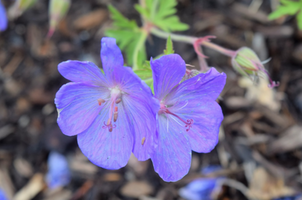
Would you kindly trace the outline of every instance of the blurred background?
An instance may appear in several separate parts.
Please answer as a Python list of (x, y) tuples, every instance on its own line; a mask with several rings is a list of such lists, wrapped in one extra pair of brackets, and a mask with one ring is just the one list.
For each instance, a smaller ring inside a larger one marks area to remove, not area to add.
[[(105, 36), (103, 32), (113, 24), (106, 5), (111, 4), (124, 15), (140, 24), (140, 17), (133, 5), (139, 1), (129, 0), (72, 0), (66, 16), (58, 22), (57, 28), (52, 37), (47, 38), (49, 26), (49, 0), (39, 0), (19, 16), (9, 20), (7, 29), (0, 33), (0, 198), (23, 200), (104, 200), (132, 199), (149, 200), (194, 199), (198, 200), (219, 199), (223, 200), (268, 199), (299, 199), (302, 191), (302, 70), (302, 31), (298, 30), (295, 16), (286, 16), (270, 22), (267, 17), (279, 4), (279, 0), (178, 0), (177, 11), (181, 21), (190, 25), (190, 29), (180, 34), (199, 37), (209, 35), (218, 36), (213, 42), (233, 50), (246, 46), (251, 47), (262, 60), (271, 59), (269, 63), (265, 65), (274, 80), (280, 81), (280, 86), (274, 89), (267, 88), (267, 81), (260, 79), (258, 84), (254, 84), (249, 80), (238, 75), (232, 68), (230, 59), (212, 50), (204, 48), (204, 54), (208, 56), (208, 63), (227, 74), (227, 83), (221, 95), (220, 103), (225, 117), (221, 127), (220, 142), (210, 154), (193, 153), (190, 173), (180, 181), (173, 183), (166, 183), (155, 173), (151, 161), (139, 162), (132, 155), (127, 166), (119, 170), (113, 171), (102, 169), (89, 162), (79, 149), (75, 137), (63, 136), (56, 122), (57, 113), (54, 103), (54, 97), (59, 88), (68, 81), (61, 76), (57, 69), (58, 63), (68, 60), (91, 61), (101, 67), (99, 55), (101, 38)], [(180, 54), (187, 63), (198, 68), (198, 60), (192, 45), (174, 42), (175, 53)], [(150, 35), (146, 44), (148, 58), (162, 54), (166, 41)], [(7, 11), (14, 4), (14, 0), (1, 0)]]

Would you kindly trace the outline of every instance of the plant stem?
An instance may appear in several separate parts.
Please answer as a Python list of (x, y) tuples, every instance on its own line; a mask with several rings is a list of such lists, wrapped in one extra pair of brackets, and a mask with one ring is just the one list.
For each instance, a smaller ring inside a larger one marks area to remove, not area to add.
[[(167, 39), (170, 34), (172, 40), (182, 42), (188, 43), (193, 45), (196, 40), (200, 38), (194, 37), (181, 35), (170, 33), (169, 33), (162, 31), (157, 28), (153, 27), (151, 30), (151, 33), (161, 38)], [(217, 51), (227, 56), (232, 57), (236, 54), (236, 52), (232, 50), (231, 50), (221, 47), (220, 46), (210, 42), (205, 41), (201, 44), (207, 47)]]
[[(199, 54), (198, 56), (199, 64), (201, 69), (200, 71), (205, 73), (206, 72), (210, 69), (209, 68), (206, 61), (204, 57), (201, 57)], [(203, 53), (202, 50), (201, 46), (198, 46), (198, 49), (200, 53)]]
[(143, 47), (145, 43), (147, 36), (148, 35), (146, 31), (142, 29), (140, 37), (135, 47), (133, 55), (133, 69), (132, 67), (133, 71), (134, 71), (139, 69), (138, 56), (139, 52)]

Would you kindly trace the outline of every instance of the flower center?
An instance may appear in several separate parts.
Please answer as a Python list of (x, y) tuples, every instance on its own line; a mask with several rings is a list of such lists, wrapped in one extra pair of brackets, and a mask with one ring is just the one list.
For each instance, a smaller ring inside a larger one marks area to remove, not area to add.
[[(119, 88), (116, 87), (109, 90), (111, 90), (110, 97), (110, 101), (109, 99), (110, 104), (109, 113), (109, 117), (106, 123), (104, 120), (104, 126), (101, 128), (108, 128), (109, 132), (112, 132), (113, 128), (117, 127), (116, 126), (115, 123), (113, 126), (112, 121), (113, 119), (113, 122), (116, 122), (118, 117), (118, 109), (117, 104), (121, 102), (121, 95), (122, 93)], [(98, 101), (99, 105), (103, 105), (101, 104), (105, 102), (106, 101), (100, 98)]]
[(180, 117), (177, 115), (173, 113), (162, 103), (160, 103), (160, 107), (159, 114), (163, 114), (163, 113), (172, 115), (173, 116), (177, 118), (182, 121), (185, 125), (186, 131), (189, 131), (192, 126), (193, 122), (194, 122), (193, 119), (189, 119), (185, 120)]

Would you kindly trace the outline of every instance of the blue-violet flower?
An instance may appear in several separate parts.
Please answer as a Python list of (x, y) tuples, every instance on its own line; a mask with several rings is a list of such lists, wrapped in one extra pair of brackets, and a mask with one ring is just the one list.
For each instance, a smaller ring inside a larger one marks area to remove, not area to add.
[(216, 145), (218, 141), (219, 128), (223, 117), (219, 104), (215, 101), (224, 87), (226, 79), (226, 74), (217, 72), (214, 68), (210, 68), (208, 72), (199, 74), (180, 83), (186, 72), (186, 65), (183, 59), (178, 54), (169, 54), (162, 57), (156, 60), (151, 60), (151, 67), (153, 72), (154, 88), (155, 97), (159, 101), (160, 107), (157, 113), (157, 126), (156, 137), (154, 138), (155, 144), (154, 154), (151, 157), (156, 172), (166, 181), (176, 181), (180, 179), (188, 173), (191, 163), (191, 150), (204, 153), (210, 152)]
[[(220, 194), (222, 188), (220, 183), (219, 185), (219, 181), (223, 179), (223, 177), (216, 177), (214, 178), (199, 178), (195, 180), (194, 180), (184, 187), (179, 189), (179, 195), (183, 198), (189, 200), (207, 200), (216, 199), (215, 197)], [(216, 171), (221, 169), (221, 166), (217, 166), (213, 165), (207, 167), (202, 170), (202, 174), (206, 175), (207, 174), (212, 173)]]
[(121, 51), (118, 47), (114, 38), (103, 38), (101, 42), (101, 57), (104, 73), (95, 65), (91, 62), (69, 61), (63, 62), (59, 64), (58, 69), (61, 74), (72, 82), (62, 86), (56, 95), (55, 101), (59, 114), (57, 121), (63, 133), (69, 136), (77, 135), (78, 144), (83, 153), (90, 161), (99, 166), (108, 169), (118, 169), (126, 165), (132, 151), (139, 160), (145, 160), (149, 158), (152, 151), (153, 139), (155, 128), (155, 115), (154, 111), (158, 105), (153, 101), (151, 91), (133, 72), (131, 68), (123, 66), (124, 62)]
[(66, 186), (70, 181), (70, 172), (67, 160), (66, 160), (65, 156), (56, 152), (51, 152), (48, 158), (48, 172), (46, 176), (46, 181), (49, 188), (54, 189), (58, 187)]
[(8, 198), (6, 196), (4, 191), (0, 188), (0, 200), (8, 200)]
[(5, 8), (2, 3), (1, 0), (0, 1), (0, 32), (6, 30), (8, 22), (7, 21), (6, 11)]

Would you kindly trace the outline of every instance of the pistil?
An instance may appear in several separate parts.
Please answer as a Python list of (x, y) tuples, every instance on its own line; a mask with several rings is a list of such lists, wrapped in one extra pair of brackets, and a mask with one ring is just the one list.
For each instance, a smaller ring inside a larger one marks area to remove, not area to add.
[[(118, 107), (116, 106), (115, 105), (121, 102), (121, 97), (120, 99), (121, 94), (120, 90), (116, 88), (113, 88), (111, 91), (110, 107), (109, 110), (109, 117), (106, 123), (104, 121), (104, 126), (101, 128), (108, 128), (109, 132), (112, 132), (113, 128), (117, 127), (116, 126), (115, 124), (113, 126), (112, 121), (116, 122), (118, 117)], [(106, 101), (103, 102), (102, 99), (98, 99), (99, 105), (100, 105)]]
[(186, 131), (189, 131), (192, 126), (192, 125), (194, 121), (193, 119), (187, 119), (186, 121), (182, 119), (182, 118), (168, 110), (165, 105), (161, 104), (160, 107), (160, 113), (162, 113), (169, 114), (174, 116), (180, 120), (185, 124)]

